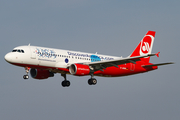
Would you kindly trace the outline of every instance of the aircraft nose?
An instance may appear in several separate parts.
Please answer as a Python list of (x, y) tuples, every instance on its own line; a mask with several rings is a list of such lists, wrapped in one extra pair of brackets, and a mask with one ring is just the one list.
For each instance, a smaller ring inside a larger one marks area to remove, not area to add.
[(12, 57), (10, 53), (7, 53), (4, 58), (7, 62), (8, 62), (12, 61)]

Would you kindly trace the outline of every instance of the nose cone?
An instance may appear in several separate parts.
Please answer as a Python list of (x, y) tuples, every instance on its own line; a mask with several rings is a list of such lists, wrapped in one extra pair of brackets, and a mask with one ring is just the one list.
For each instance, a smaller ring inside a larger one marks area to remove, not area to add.
[(6, 61), (10, 63), (11, 61), (12, 63), (12, 55), (9, 53), (7, 53), (4, 58)]

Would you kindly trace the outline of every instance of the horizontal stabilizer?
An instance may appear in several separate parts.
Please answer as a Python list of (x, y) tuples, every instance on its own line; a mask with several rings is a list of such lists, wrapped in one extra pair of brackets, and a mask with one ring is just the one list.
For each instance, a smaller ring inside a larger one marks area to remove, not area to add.
[(141, 66), (144, 67), (148, 67), (159, 66), (163, 65), (174, 64), (173, 62), (169, 62), (167, 63), (163, 63), (157, 64), (147, 65)]

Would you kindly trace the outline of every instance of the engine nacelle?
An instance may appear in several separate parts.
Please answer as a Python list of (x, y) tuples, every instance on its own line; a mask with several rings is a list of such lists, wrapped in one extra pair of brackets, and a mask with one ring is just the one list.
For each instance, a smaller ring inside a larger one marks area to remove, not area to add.
[(89, 75), (90, 71), (90, 69), (88, 65), (78, 64), (72, 64), (69, 68), (70, 73), (74, 75), (80, 76)]
[(37, 79), (46, 79), (50, 77), (54, 77), (54, 73), (47, 71), (49, 70), (35, 69), (31, 69), (30, 72), (32, 78)]

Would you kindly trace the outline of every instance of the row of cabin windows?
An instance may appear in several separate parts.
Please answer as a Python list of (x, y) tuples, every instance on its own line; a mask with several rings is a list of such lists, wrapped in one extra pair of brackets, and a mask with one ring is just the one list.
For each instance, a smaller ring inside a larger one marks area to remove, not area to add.
[[(78, 59), (87, 60), (99, 61), (101, 60), (91, 59), (87, 58), (75, 57), (72, 56), (72, 58)], [(62, 57), (70, 58), (70, 56), (62, 55), (57, 55), (55, 56)]]
[(15, 50), (12, 50), (12, 52), (15, 52), (24, 53), (24, 50), (17, 49), (13, 49)]
[[(85, 58), (77, 57), (73, 57), (73, 56), (71, 57), (76, 59), (89, 60), (98, 61), (100, 60), (92, 59)], [(12, 52), (15, 52), (24, 53), (24, 50), (17, 49), (13, 49), (15, 50), (12, 50)], [(48, 54), (52, 56), (65, 57), (70, 58), (70, 56), (62, 55)]]
[[(98, 61), (100, 60), (91, 59), (78, 57), (73, 57), (73, 56), (71, 57), (76, 59), (89, 60)], [(15, 50), (12, 50), (12, 52), (15, 52), (24, 53), (24, 50), (17, 49), (13, 49)], [(70, 58), (70, 56), (62, 55), (48, 54), (52, 56), (65, 57)]]

